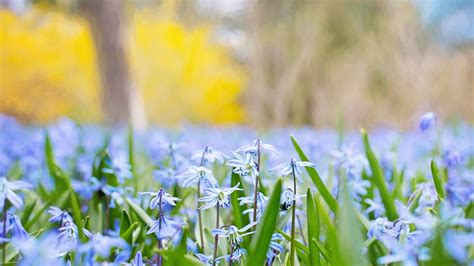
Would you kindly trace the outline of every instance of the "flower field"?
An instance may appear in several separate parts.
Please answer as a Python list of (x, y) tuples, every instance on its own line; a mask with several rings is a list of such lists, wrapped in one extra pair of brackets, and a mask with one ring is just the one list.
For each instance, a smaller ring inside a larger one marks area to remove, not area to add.
[(418, 126), (407, 132), (380, 129), (356, 132), (304, 128), (275, 130), (261, 133), (244, 127), (208, 128), (188, 125), (181, 130), (155, 129), (139, 132), (126, 128), (110, 129), (89, 125), (82, 125), (64, 118), (46, 127), (23, 126), (11, 117), (0, 116), (0, 202), (2, 212), (0, 230), (2, 264), (21, 265), (314, 265), (474, 265), (474, 126), (465, 123), (445, 124), (431, 112), (421, 118)]

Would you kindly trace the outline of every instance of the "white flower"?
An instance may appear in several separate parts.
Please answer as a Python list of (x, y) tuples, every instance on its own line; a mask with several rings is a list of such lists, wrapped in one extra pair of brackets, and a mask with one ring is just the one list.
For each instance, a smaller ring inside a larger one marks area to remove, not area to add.
[(3, 210), (5, 202), (7, 199), (15, 208), (20, 209), (23, 205), (23, 201), (15, 192), (16, 190), (31, 189), (32, 185), (26, 182), (22, 181), (9, 181), (4, 177), (0, 177), (0, 209), (2, 209)]
[(184, 187), (188, 187), (192, 185), (197, 184), (200, 180), (204, 182), (208, 187), (215, 187), (219, 184), (218, 183), (214, 176), (213, 177), (212, 171), (203, 166), (191, 166), (183, 173), (175, 177), (178, 178), (176, 179), (182, 180), (182, 184)]
[(276, 166), (271, 170), (282, 176), (287, 176), (292, 175), (294, 174), (297, 179), (301, 182), (302, 182), (301, 178), (300, 178), (302, 174), (302, 171), (300, 167), (313, 167), (313, 169), (316, 165), (310, 162), (304, 161), (297, 161), (293, 158), (289, 161)]

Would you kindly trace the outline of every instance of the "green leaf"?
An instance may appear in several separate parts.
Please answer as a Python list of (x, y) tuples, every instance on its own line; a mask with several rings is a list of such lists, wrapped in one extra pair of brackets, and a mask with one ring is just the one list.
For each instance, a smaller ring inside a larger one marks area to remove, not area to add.
[(46, 131), (45, 136), (45, 158), (49, 173), (53, 178), (55, 182), (55, 191), (62, 191), (67, 190), (70, 186), (70, 181), (67, 175), (66, 174), (60, 167), (57, 163), (55, 159), (54, 153), (51, 141), (48, 133)]
[(440, 176), (439, 173), (438, 168), (435, 162), (432, 159), (431, 164), (431, 170), (433, 179), (437, 193), (440, 199), (444, 199), (445, 198), (445, 194), (443, 186), (443, 181)]
[(338, 265), (363, 265), (362, 257), (363, 239), (359, 221), (355, 214), (355, 209), (353, 206), (353, 202), (349, 193), (346, 182), (343, 182), (342, 191), (342, 199), (343, 201), (341, 209), (338, 215), (338, 257), (337, 255)]
[(38, 201), (38, 199), (37, 199), (30, 204), (26, 206), (21, 219), (21, 223), (24, 224), (28, 221)]
[(138, 205), (130, 199), (126, 197), (124, 199), (130, 207), (133, 212), (137, 215), (144, 224), (148, 226), (148, 225), (152, 223), (153, 219)]
[(81, 209), (78, 198), (76, 193), (72, 187), (70, 187), (69, 193), (71, 206), (72, 208), (72, 212), (74, 221), (78, 229), (79, 238), (83, 241), (85, 240), (84, 236), (83, 227), (84, 229), (83, 221), (81, 217)]
[[(309, 254), (309, 248), (305, 246), (305, 245), (300, 242), (296, 240), (295, 241), (295, 247), (299, 249), (304, 252)], [(276, 226), (275, 230), (284, 237), (287, 241), (291, 241), (291, 236), (287, 234), (282, 230), (277, 227)]]
[[(138, 227), (139, 223), (138, 222), (134, 222), (129, 226), (124, 229), (123, 232), (120, 233), (120, 237), (126, 241), (131, 245), (133, 244), (133, 234), (134, 230)], [(122, 232), (122, 227), (121, 230)]]
[(250, 245), (248, 259), (249, 257), (248, 265), (263, 265), (265, 261), (266, 257), (266, 251), (268, 250), (277, 220), (279, 212), (280, 203), (280, 199), (282, 191), (282, 181), (280, 178), (276, 183), (273, 190), (262, 217), (259, 223), (254, 237)]
[(323, 257), (326, 261), (332, 264), (335, 264), (334, 259), (330, 256), (328, 251), (324, 248), (324, 245), (320, 244), (320, 242), (315, 239), (312, 239), (312, 242), (319, 251)]
[[(337, 213), (338, 205), (336, 200), (332, 195), (323, 182), (318, 173), (313, 167), (306, 167), (306, 169), (313, 182), (323, 198), (331, 210), (335, 213)], [(296, 140), (293, 136), (290, 136), (293, 145), (299, 156), (302, 161), (309, 161), (308, 157), (306, 156), (299, 145)]]
[[(243, 214), (243, 212), (246, 208), (246, 206), (241, 206), (240, 207), (238, 198), (243, 197), (245, 197), (243, 190), (242, 191), (236, 191), (230, 195), (231, 199), (232, 209), (234, 220), (234, 225), (240, 228), (244, 227), (245, 225), (249, 224), (249, 218), (248, 216)], [(239, 182), (240, 184), (240, 188), (242, 188), (243, 189), (241, 179), (239, 175), (234, 173), (232, 173), (231, 180), (231, 187), (236, 186)]]
[[(126, 210), (124, 208), (122, 211), (122, 215), (120, 225), (120, 234), (122, 234), (127, 228), (131, 226), (132, 222), (130, 216)], [(126, 228), (123, 228), (124, 227)]]
[[(310, 240), (314, 239), (319, 240), (320, 227), (319, 222), (319, 218), (315, 203), (314, 203), (312, 195), (309, 188), (307, 191), (307, 221), (308, 239)], [(311, 265), (320, 265), (320, 257), (319, 252), (313, 241), (309, 241), (309, 257)]]
[(44, 211), (49, 207), (50, 202), (46, 202), (36, 213), (33, 217), (26, 222), (26, 224), (24, 224), (25, 230), (27, 230), (28, 231), (31, 227), (32, 226), (38, 222), (38, 221), (41, 217), (43, 215), (47, 212)]
[(392, 221), (398, 218), (398, 216), (394, 200), (387, 187), (386, 187), (384, 175), (380, 165), (370, 145), (367, 133), (363, 128), (361, 131), (367, 159), (368, 159), (372, 172), (372, 176), (371, 181), (378, 189), (383, 202), (388, 219)]

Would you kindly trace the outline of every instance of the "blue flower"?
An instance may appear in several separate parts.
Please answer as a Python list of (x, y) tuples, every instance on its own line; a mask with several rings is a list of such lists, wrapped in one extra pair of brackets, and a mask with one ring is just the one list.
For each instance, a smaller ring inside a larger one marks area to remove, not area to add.
[(20, 190), (31, 189), (32, 187), (33, 186), (28, 183), (23, 181), (9, 181), (4, 177), (0, 177), (0, 209), (3, 210), (5, 202), (7, 199), (15, 208), (19, 209), (22, 208), (23, 204), (23, 200), (15, 193), (15, 191)]
[(103, 169), (103, 172), (111, 174), (115, 174), (118, 180), (121, 184), (124, 183), (125, 178), (126, 179), (130, 179), (134, 176), (133, 175), (131, 171), (131, 166), (127, 161), (124, 156), (118, 156), (112, 159), (112, 160), (107, 167)]
[(436, 125), (436, 121), (437, 119), (436, 115), (432, 112), (428, 112), (430, 113), (427, 113), (421, 117), (419, 123), (419, 127), (422, 131), (426, 131), (430, 129)]
[(48, 212), (51, 216), (51, 217), (48, 221), (52, 223), (61, 223), (64, 221), (72, 221), (72, 217), (70, 216), (68, 212), (62, 210), (57, 207), (51, 205), (48, 211)]
[(143, 254), (139, 251), (138, 250), (132, 262), (131, 263), (132, 266), (143, 266), (145, 265), (143, 261), (142, 255)]
[(304, 161), (296, 161), (293, 157), (290, 161), (280, 164), (276, 166), (272, 169), (272, 173), (273, 171), (281, 176), (286, 176), (293, 175), (293, 172), (298, 181), (302, 183), (303, 182), (301, 178), (302, 174), (301, 166), (302, 167), (312, 167), (312, 168), (316, 167), (316, 165), (310, 162)]
[(193, 160), (201, 160), (202, 158), (202, 165), (204, 165), (208, 163), (212, 163), (216, 162), (223, 163), (224, 161), (227, 156), (223, 153), (214, 149), (210, 146), (205, 146), (207, 147), (203, 151), (199, 151), (195, 153), (192, 157)]
[(443, 157), (444, 164), (447, 168), (452, 169), (450, 168), (455, 168), (460, 165), (461, 165), (464, 160), (463, 154), (456, 150), (451, 149), (444, 152)]
[(149, 195), (153, 197), (153, 198), (150, 203), (150, 209), (154, 209), (157, 208), (161, 201), (162, 206), (165, 204), (169, 204), (170, 206), (174, 206), (176, 205), (175, 201), (180, 201), (180, 199), (171, 195), (172, 194), (167, 193), (162, 189), (160, 189), (159, 192), (141, 192), (138, 194), (145, 195)]
[[(266, 197), (263, 193), (259, 192), (258, 191), (257, 198), (257, 220), (259, 220), (263, 213), (263, 211), (268, 201), (268, 197)], [(252, 196), (248, 197), (242, 197), (238, 198), (240, 206), (248, 204), (254, 204), (254, 198), (255, 197)], [(247, 213), (253, 214), (255, 208), (251, 208), (246, 210), (245, 211), (244, 209), (243, 214), (249, 214)], [(253, 219), (253, 215), (249, 216)]]
[(239, 148), (234, 152), (239, 153), (244, 153), (249, 154), (253, 156), (257, 156), (258, 155), (259, 145), (260, 143), (260, 151), (265, 150), (273, 153), (277, 155), (279, 155), (279, 154), (276, 150), (273, 145), (267, 144), (264, 143), (257, 139), (258, 140), (254, 140), (251, 144), (243, 146)]
[[(211, 255), (207, 255), (199, 253), (195, 253), (194, 255), (202, 262), (207, 265), (213, 265), (213, 256)], [(216, 264), (219, 264), (221, 258), (216, 258)]]
[(272, 236), (269, 248), (266, 255), (267, 259), (267, 261), (266, 265), (272, 265), (272, 264), (275, 260), (279, 254), (284, 252), (284, 248), (279, 242), (283, 240), (283, 236), (281, 234), (275, 233)]
[(147, 232), (147, 234), (151, 234), (154, 233), (159, 240), (173, 238), (182, 228), (185, 224), (185, 223), (169, 219), (167, 219), (163, 214), (161, 217), (156, 220), (152, 221), (150, 225), (149, 224), (150, 228)]
[(225, 164), (233, 168), (233, 172), (241, 176), (246, 179), (246, 181), (254, 183), (255, 180), (259, 173), (257, 169), (257, 164), (254, 160), (254, 159), (250, 154), (246, 154), (245, 157), (244, 157), (237, 153), (234, 153), (234, 159), (230, 160)]
[(127, 243), (122, 238), (106, 236), (99, 233), (95, 233), (97, 234), (92, 235), (90, 241), (80, 246), (77, 250), (81, 253), (88, 254), (92, 260), (96, 254), (103, 258), (108, 258), (110, 255), (111, 249), (115, 247), (124, 249), (129, 247)]
[(7, 232), (11, 232), (12, 238), (17, 239), (23, 240), (27, 240), (30, 238), (29, 235), (23, 226), (18, 216), (13, 214), (7, 214), (8, 218), (7, 223), (7, 228), (8, 226)]
[(39, 238), (21, 239), (13, 239), (12, 243), (14, 247), (18, 249), (21, 253), (21, 258), (18, 262), (18, 265), (22, 266), (39, 265), (45, 265), (56, 266), (65, 265), (65, 263), (59, 259), (57, 251), (57, 245), (56, 234), (48, 233)]
[(206, 202), (207, 203), (199, 208), (202, 209), (208, 209), (213, 207), (217, 205), (218, 204), (220, 208), (228, 208), (230, 205), (230, 194), (238, 190), (243, 190), (237, 187), (241, 184), (237, 184), (236, 186), (228, 188), (206, 188), (205, 192), (207, 196), (198, 199), (198, 201), (202, 202)]
[(451, 229), (446, 231), (443, 235), (443, 242), (444, 246), (450, 255), (459, 263), (468, 265), (469, 260), (468, 252), (470, 246), (471, 248), (474, 244), (474, 233), (470, 232), (471, 233), (467, 233), (460, 231), (456, 231)]
[(200, 181), (204, 182), (205, 185), (209, 187), (215, 187), (219, 184), (218, 183), (214, 176), (213, 177), (212, 171), (203, 166), (191, 166), (183, 173), (175, 177), (178, 178), (176, 179), (182, 180), (182, 184), (184, 187), (188, 187), (196, 184)]
[(244, 233), (257, 224), (255, 223), (257, 222), (252, 222), (245, 226), (240, 229), (233, 225), (228, 226), (227, 229), (215, 229), (211, 230), (211, 233), (220, 237), (224, 237), (228, 240), (231, 245), (239, 245), (243, 242), (243, 237), (255, 233), (254, 231)]

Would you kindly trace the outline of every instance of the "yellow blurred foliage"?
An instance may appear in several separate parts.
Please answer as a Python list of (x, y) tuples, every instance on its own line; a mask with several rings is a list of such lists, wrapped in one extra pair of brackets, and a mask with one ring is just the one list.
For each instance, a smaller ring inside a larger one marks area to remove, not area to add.
[[(100, 104), (100, 83), (93, 42), (86, 22), (83, 18), (59, 11), (49, 10), (37, 7), (25, 14), (18, 16), (5, 10), (0, 10), (0, 96), (0, 112), (14, 115), (25, 121), (48, 122), (64, 114), (81, 121), (96, 122), (103, 120)], [(172, 15), (165, 15), (161, 12), (134, 11), (127, 29), (128, 49), (131, 67), (131, 76), (143, 99), (148, 117), (151, 121), (172, 124), (182, 121), (218, 123), (240, 122), (243, 118), (243, 111), (237, 102), (246, 77), (241, 67), (233, 61), (224, 48), (212, 42), (212, 26), (199, 26), (189, 30), (174, 19)]]

